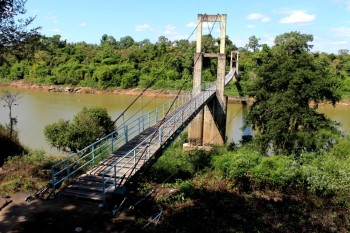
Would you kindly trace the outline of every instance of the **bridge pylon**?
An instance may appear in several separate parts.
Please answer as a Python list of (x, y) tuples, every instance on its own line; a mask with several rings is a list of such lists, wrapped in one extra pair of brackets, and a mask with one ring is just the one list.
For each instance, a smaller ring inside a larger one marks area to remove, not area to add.
[[(197, 93), (201, 91), (198, 87), (202, 85), (202, 80), (203, 58), (205, 57), (218, 58), (216, 89), (216, 97), (212, 98), (204, 108), (191, 122), (188, 127), (188, 136), (189, 146), (203, 146), (216, 144), (217, 145), (221, 145), (225, 144), (226, 138), (227, 99), (224, 95), (226, 56), (225, 52), (226, 22), (227, 15), (225, 14), (212, 15), (202, 14), (198, 14), (197, 40), (196, 47), (196, 52), (194, 58), (193, 88)], [(220, 47), (220, 53), (206, 53), (202, 51), (202, 22), (220, 22), (221, 26)]]

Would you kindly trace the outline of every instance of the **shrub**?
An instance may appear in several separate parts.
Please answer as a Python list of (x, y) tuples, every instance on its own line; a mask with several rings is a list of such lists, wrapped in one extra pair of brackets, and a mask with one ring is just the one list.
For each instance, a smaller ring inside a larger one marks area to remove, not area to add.
[(46, 62), (39, 62), (31, 66), (29, 72), (29, 77), (28, 75), (29, 80), (33, 80), (44, 83), (46, 78), (46, 77), (50, 75), (50, 71), (45, 63)]
[(23, 79), (25, 74), (27, 73), (27, 66), (26, 62), (23, 61), (23, 62), (13, 64), (10, 70), (10, 79), (12, 80)]
[(99, 107), (94, 107), (88, 108), (84, 107), (77, 115), (75, 115), (72, 122), (67, 121), (62, 119), (55, 123), (50, 124), (45, 126), (44, 133), (46, 138), (50, 145), (64, 151), (77, 151), (91, 144), (100, 138), (114, 131), (115, 127), (113, 122), (108, 114), (106, 109)]
[(9, 78), (8, 76), (10, 72), (10, 67), (4, 64), (3, 63), (0, 67), (0, 79), (4, 79)]
[(6, 171), (5, 175), (2, 177), (0, 184), (0, 193), (8, 195), (21, 191), (32, 192), (36, 191), (44, 186), (47, 182), (49, 178), (47, 173), (42, 170), (47, 169), (59, 159), (59, 157), (49, 157), (45, 155), (45, 152), (38, 150), (30, 151), (27, 154), (19, 156), (14, 156), (8, 159), (8, 160), (4, 165), (4, 171)]
[(315, 194), (323, 196), (340, 194), (344, 195), (348, 195), (350, 188), (350, 160), (349, 156), (344, 158), (345, 157), (338, 157), (337, 152), (339, 152), (339, 147), (335, 150), (335, 154), (324, 154), (317, 157), (309, 164), (304, 164), (302, 168), (306, 178), (306, 184), (308, 189)]
[(15, 130), (12, 135), (11, 139), (10, 136), (9, 129), (0, 124), (0, 149), (1, 147), (0, 156), (0, 167), (1, 167), (6, 159), (7, 158), (11, 156), (19, 155), (25, 152), (25, 148), (23, 147), (19, 141), (18, 136), (18, 132)]
[(276, 155), (269, 157), (263, 157), (260, 163), (251, 170), (251, 175), (250, 177), (252, 181), (256, 186), (261, 188), (268, 187), (273, 189), (284, 188), (288, 186), (298, 186), (303, 183), (303, 176), (301, 171), (300, 166), (291, 156)]
[(122, 77), (121, 81), (121, 85), (120, 86), (124, 89), (135, 87), (137, 86), (138, 82), (138, 77), (136, 72), (128, 72), (130, 73), (125, 73)]
[(150, 170), (151, 176), (162, 181), (163, 181), (171, 176), (172, 180), (177, 178), (184, 179), (192, 177), (196, 172), (202, 170), (210, 165), (211, 158), (211, 154), (207, 152), (198, 150), (190, 152), (184, 152), (182, 148), (183, 143), (187, 140), (187, 133), (182, 133), (179, 137), (157, 161)]
[(176, 180), (176, 183), (177, 185), (180, 189), (181, 193), (182, 193), (184, 198), (187, 198), (192, 197), (195, 192), (195, 187), (191, 180), (186, 180), (184, 181), (180, 180)]
[(250, 175), (250, 171), (261, 162), (262, 156), (258, 153), (248, 148), (243, 147), (236, 150), (232, 152), (227, 151), (221, 155), (214, 158), (213, 164), (215, 169), (219, 170), (225, 177), (238, 180), (244, 178), (248, 178)]

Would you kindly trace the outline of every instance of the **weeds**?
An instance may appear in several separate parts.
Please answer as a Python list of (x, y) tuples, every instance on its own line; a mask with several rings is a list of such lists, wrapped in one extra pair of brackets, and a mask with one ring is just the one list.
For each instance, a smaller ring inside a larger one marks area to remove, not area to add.
[(45, 155), (45, 152), (37, 150), (34, 150), (25, 155), (17, 156), (10, 157), (3, 167), (4, 175), (0, 177), (0, 194), (11, 195), (20, 191), (32, 192), (36, 191), (44, 186), (48, 182), (49, 178), (49, 172), (44, 171), (48, 169), (60, 158), (56, 157), (52, 157)]

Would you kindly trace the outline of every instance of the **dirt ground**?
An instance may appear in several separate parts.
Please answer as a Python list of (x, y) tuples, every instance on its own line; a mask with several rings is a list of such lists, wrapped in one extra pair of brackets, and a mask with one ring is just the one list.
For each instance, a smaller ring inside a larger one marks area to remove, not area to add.
[[(112, 212), (106, 208), (101, 208), (98, 203), (91, 203), (59, 197), (49, 200), (43, 200), (37, 199), (27, 202), (25, 200), (30, 194), (22, 192), (14, 195), (13, 197), (7, 198), (7, 201), (12, 201), (0, 210), (0, 233), (11, 233), (24, 232), (39, 233), (43, 232), (47, 233), (62, 232), (60, 233), (79, 232), (87, 232), (91, 233), (98, 232), (123, 232), (123, 229), (118, 224), (114, 224), (115, 220), (112, 215)], [(0, 198), (0, 208), (6, 202), (4, 198)]]

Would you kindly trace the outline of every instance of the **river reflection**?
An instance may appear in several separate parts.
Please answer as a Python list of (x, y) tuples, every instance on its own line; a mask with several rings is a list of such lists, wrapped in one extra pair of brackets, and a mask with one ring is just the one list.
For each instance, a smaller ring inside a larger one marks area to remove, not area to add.
[[(21, 89), (8, 87), (0, 87), (0, 90), (9, 90), (15, 93), (19, 92), (22, 97), (19, 101), (18, 106), (13, 107), (13, 116), (17, 116), (18, 123), (17, 126), (19, 133), (20, 140), (23, 144), (35, 149), (42, 149), (50, 153), (58, 153), (50, 147), (45, 140), (43, 133), (45, 125), (55, 122), (61, 119), (71, 120), (75, 114), (79, 112), (84, 107), (100, 106), (105, 108), (114, 121), (137, 96), (132, 96), (112, 94), (86, 94), (56, 93), (40, 90)], [(244, 125), (243, 115), (248, 111), (248, 107), (241, 104), (228, 104), (227, 129), (227, 136), (228, 142), (239, 142), (243, 133), (240, 128)], [(154, 109), (156, 107), (167, 101), (172, 100), (169, 98), (164, 98), (142, 97), (127, 111), (124, 117), (121, 121), (126, 120), (133, 115), (139, 116)], [(349, 131), (350, 127), (350, 106), (338, 106), (335, 108), (329, 105), (321, 105), (318, 110), (324, 113), (332, 119), (342, 123), (342, 129)], [(8, 122), (8, 109), (2, 107), (0, 113), (0, 123), (4, 124)], [(247, 131), (243, 134), (248, 134), (251, 132)]]

